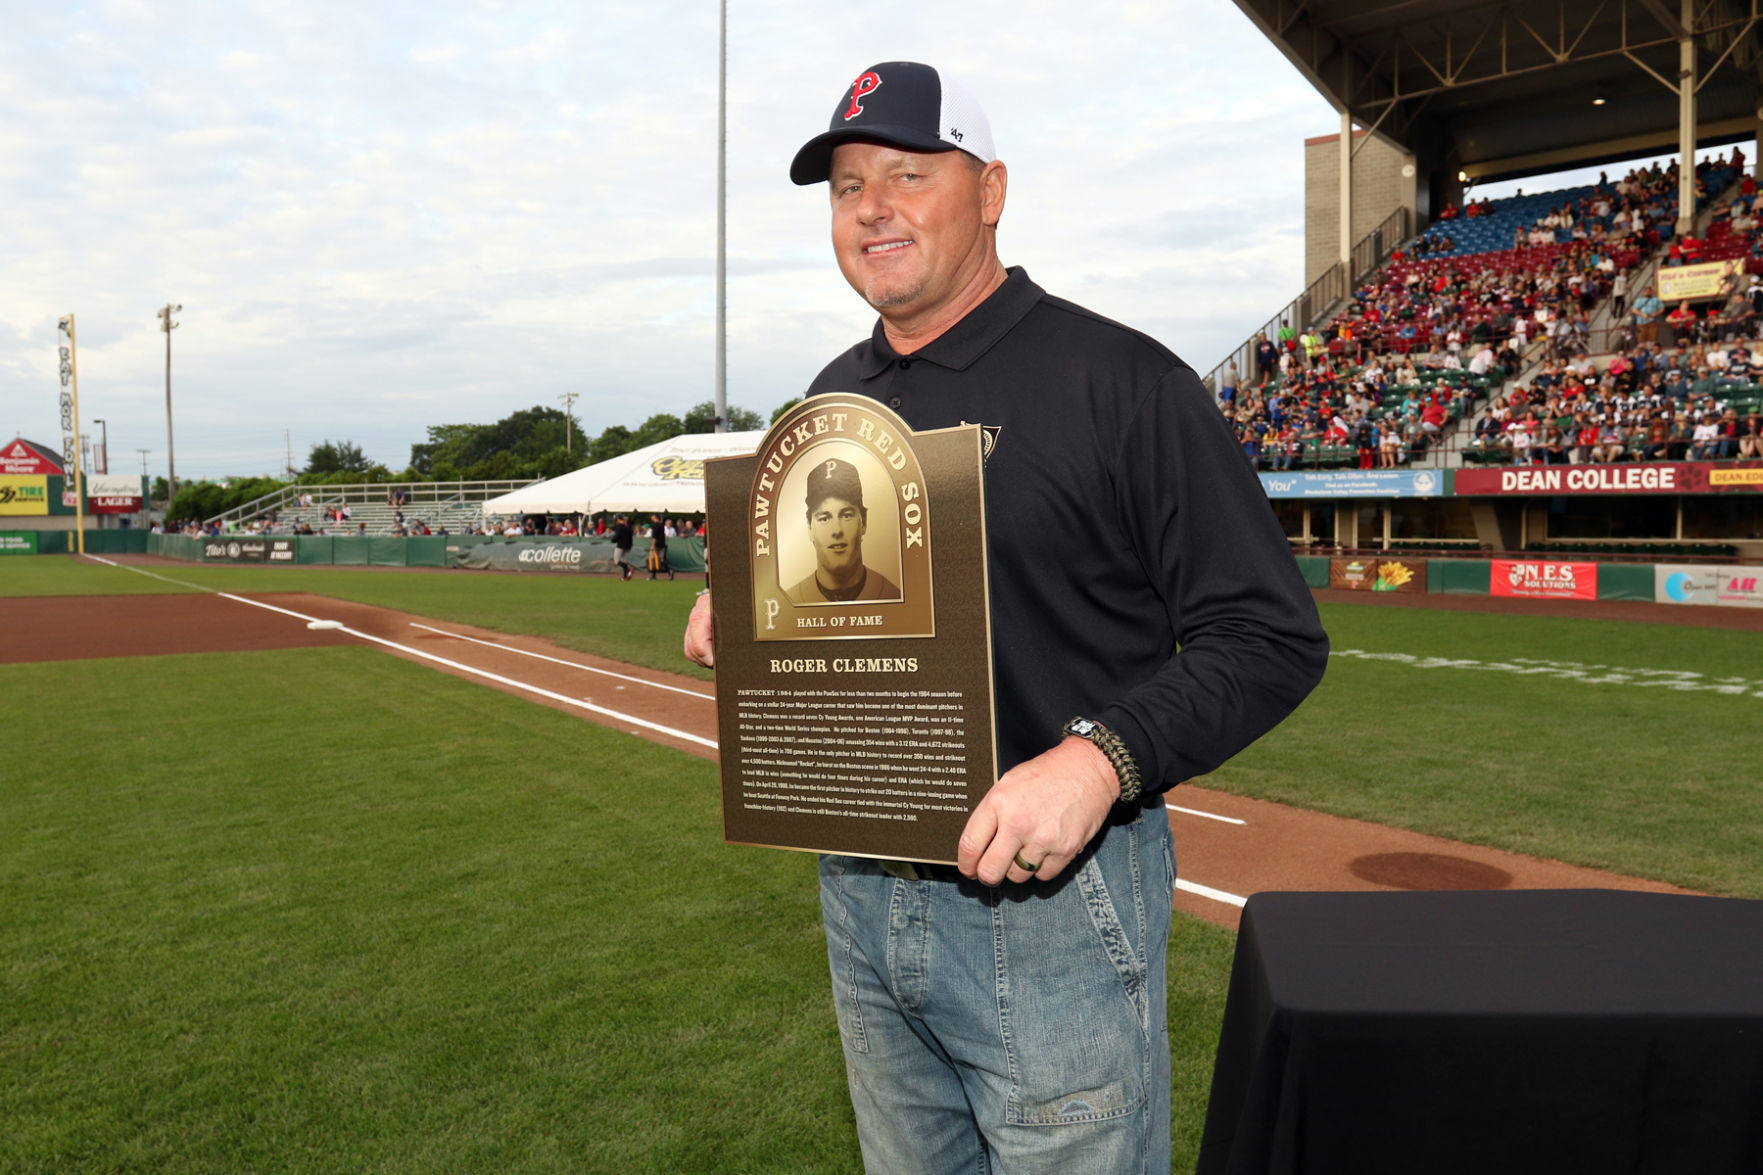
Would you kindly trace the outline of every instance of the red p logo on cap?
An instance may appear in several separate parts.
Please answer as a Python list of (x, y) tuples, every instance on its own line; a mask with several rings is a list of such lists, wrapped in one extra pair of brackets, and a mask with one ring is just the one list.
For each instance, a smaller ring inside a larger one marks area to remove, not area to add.
[(882, 79), (872, 70), (858, 77), (852, 84), (852, 92), (850, 105), (843, 117), (847, 121), (864, 112), (860, 100), (875, 90), (882, 84)]

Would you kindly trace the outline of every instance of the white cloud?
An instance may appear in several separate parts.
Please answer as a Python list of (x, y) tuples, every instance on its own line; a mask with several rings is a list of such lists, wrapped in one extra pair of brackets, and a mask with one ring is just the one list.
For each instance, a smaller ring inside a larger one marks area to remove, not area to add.
[[(170, 299), (187, 306), (172, 345), (179, 476), (275, 471), (289, 429), (297, 463), (317, 440), (352, 439), (376, 459), (401, 466), (429, 424), (492, 419), (573, 390), (587, 430), (686, 408), (711, 396), (716, 175), (716, 9), (682, 0), (578, 5), (560, 0), (450, 6), (166, 2), (105, 11), (72, 36), (52, 9), (15, 13), (0, 58), (0, 205), (7, 209), (0, 293), (0, 426), (55, 440), (55, 317), (79, 312), (83, 412), (107, 419), (115, 452), (152, 447), (151, 465), (164, 471), (164, 341), (153, 312)], [(1335, 128), (1334, 116), (1233, 7), (1133, 4), (1106, 15), (1054, 3), (901, 1), (882, 34), (865, 14), (782, 0), (731, 16), (729, 59), (729, 398), (764, 413), (801, 390), (826, 359), (868, 331), (873, 317), (844, 285), (830, 259), (824, 191), (791, 186), (784, 174), (796, 146), (825, 126), (843, 84), (869, 63), (901, 57), (935, 60), (960, 73), (985, 102), (1013, 179), (1002, 248), (1047, 287), (1157, 334), (1202, 370), (1298, 291), (1302, 265), (1302, 137)]]
[(568, 50), (573, 34), (573, 29), (553, 27), (546, 29), (537, 37), (525, 44), (493, 52), (490, 57), (494, 60), (504, 62), (531, 61), (546, 61), (554, 59)]

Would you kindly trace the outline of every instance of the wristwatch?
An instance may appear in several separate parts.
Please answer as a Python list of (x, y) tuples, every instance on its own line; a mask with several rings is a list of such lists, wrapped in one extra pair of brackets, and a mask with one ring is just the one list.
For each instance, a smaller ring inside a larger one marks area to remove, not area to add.
[(1130, 803), (1139, 799), (1143, 792), (1143, 780), (1132, 755), (1119, 735), (1098, 721), (1082, 717), (1075, 717), (1062, 726), (1062, 734), (1076, 736), (1090, 741), (1108, 758), (1116, 773), (1120, 789), (1118, 802)]

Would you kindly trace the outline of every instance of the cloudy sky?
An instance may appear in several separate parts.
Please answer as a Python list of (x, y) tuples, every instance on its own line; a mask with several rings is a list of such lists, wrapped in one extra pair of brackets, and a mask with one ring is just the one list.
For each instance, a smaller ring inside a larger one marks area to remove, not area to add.
[[(590, 433), (713, 397), (717, 23), (716, 2), (506, 2), (78, 0), (68, 7), (12, 5), (0, 51), (0, 429), (58, 446), (56, 319), (76, 313), (82, 420), (107, 419), (113, 470), (166, 472), (165, 351), (155, 312), (169, 301), (185, 306), (172, 338), (176, 457), (179, 478), (274, 472), (324, 439), (348, 440), (397, 470), (431, 424), (487, 421), (576, 392), (575, 413)], [(882, 8), (731, 0), (729, 38), (728, 399), (768, 415), (873, 322), (831, 261), (824, 187), (794, 188), (785, 173), (795, 148), (822, 129), (849, 78), (880, 60), (926, 59), (960, 74), (985, 104), (1012, 181), (1000, 248), (1048, 288), (1154, 333), (1203, 371), (1299, 290), (1302, 274), (1302, 139), (1338, 130), (1338, 117), (1226, 0), (1180, 3), (898, 2)]]

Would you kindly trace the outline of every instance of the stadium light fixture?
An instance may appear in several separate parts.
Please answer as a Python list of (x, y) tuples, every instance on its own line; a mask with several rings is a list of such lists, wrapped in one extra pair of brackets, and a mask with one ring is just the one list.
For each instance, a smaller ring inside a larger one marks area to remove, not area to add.
[(173, 444), (171, 388), (171, 330), (182, 324), (172, 321), (172, 315), (182, 310), (181, 304), (168, 304), (156, 313), (161, 320), (161, 330), (166, 334), (166, 402), (168, 449), (168, 505), (176, 496), (175, 465), (175, 450)]

